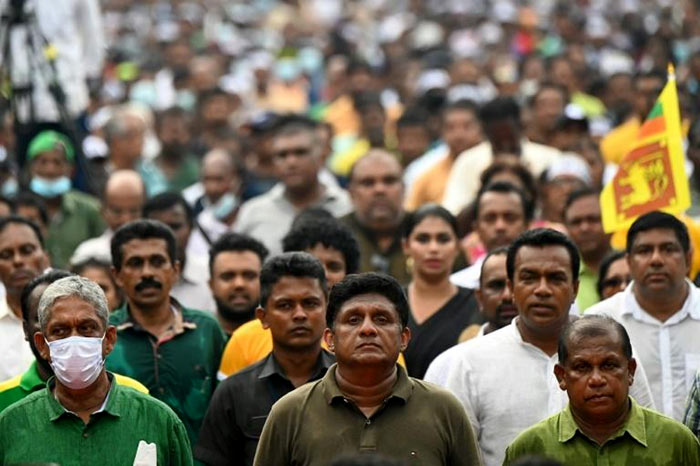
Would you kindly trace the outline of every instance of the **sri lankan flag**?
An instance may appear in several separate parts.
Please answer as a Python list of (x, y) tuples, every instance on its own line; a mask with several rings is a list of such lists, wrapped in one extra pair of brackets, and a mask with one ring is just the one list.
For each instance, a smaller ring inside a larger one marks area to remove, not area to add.
[(637, 217), (654, 210), (660, 210), (678, 215), (690, 206), (689, 184), (685, 173), (680, 116), (674, 69), (670, 64), (668, 80), (651, 111), (642, 125), (632, 149), (622, 160), (617, 173), (611, 182), (604, 187), (600, 197), (603, 225), (605, 232), (610, 233), (629, 227)]

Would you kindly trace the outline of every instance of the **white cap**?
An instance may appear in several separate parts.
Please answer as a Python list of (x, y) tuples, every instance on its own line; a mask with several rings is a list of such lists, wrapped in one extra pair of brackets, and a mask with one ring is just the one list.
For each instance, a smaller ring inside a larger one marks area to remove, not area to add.
[(450, 84), (450, 78), (448, 73), (442, 69), (430, 69), (422, 72), (417, 78), (416, 83), (415, 90), (417, 94), (422, 94), (432, 89), (446, 89)]
[(590, 172), (590, 168), (586, 161), (578, 154), (571, 152), (564, 152), (547, 168), (546, 179), (548, 182), (560, 176), (573, 176), (578, 178), (589, 185), (592, 183), (592, 177)]

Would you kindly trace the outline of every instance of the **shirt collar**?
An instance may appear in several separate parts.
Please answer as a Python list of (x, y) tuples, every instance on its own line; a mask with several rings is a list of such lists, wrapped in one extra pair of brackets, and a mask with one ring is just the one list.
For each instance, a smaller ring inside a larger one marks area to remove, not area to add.
[[(385, 403), (392, 399), (397, 399), (405, 404), (411, 396), (413, 389), (413, 385), (406, 371), (402, 366), (397, 364), (397, 380), (389, 396), (385, 399)], [(337, 383), (335, 375), (338, 364), (333, 364), (327, 371), (321, 382), (322, 386), (322, 390), (327, 402), (329, 405), (336, 401), (349, 401), (340, 389)]]
[[(119, 407), (120, 403), (118, 399), (118, 385), (114, 379), (114, 377), (111, 373), (107, 372), (110, 384), (110, 388), (102, 405), (98, 410), (94, 412), (91, 416), (103, 412), (115, 417), (120, 417)], [(49, 420), (53, 422), (66, 415), (77, 416), (76, 414), (63, 407), (56, 398), (53, 392), (53, 388), (55, 385), (55, 375), (46, 381), (46, 394), (49, 404)]]
[(12, 311), (11, 310), (7, 301), (6, 297), (0, 300), (0, 320), (6, 318), (11, 318), (16, 317)]
[[(158, 342), (163, 342), (173, 338), (187, 330), (193, 330), (197, 328), (197, 324), (187, 319), (183, 314), (183, 307), (176, 299), (171, 296), (170, 299), (171, 308), (175, 316), (175, 320), (171, 328), (162, 335)], [(134, 320), (129, 310), (128, 302), (125, 302), (123, 305), (112, 313), (112, 319), (116, 320), (116, 325), (117, 331), (124, 330), (130, 328), (137, 330), (143, 330), (141, 326)]]
[[(283, 370), (274, 357), (272, 351), (265, 359), (260, 374), (258, 375), (258, 379), (263, 379), (268, 378), (274, 375), (277, 375), (287, 380), (287, 377)], [(333, 365), (334, 359), (332, 355), (322, 348), (315, 366), (310, 380), (315, 380), (319, 378)]]
[[(686, 278), (685, 280), (688, 286), (688, 295), (685, 300), (681, 309), (668, 319), (664, 324), (667, 325), (678, 323), (688, 315), (693, 319), (700, 320), (700, 306), (697, 304), (700, 297), (698, 288), (692, 282)], [(621, 315), (630, 314), (637, 320), (642, 321), (650, 319), (654, 319), (651, 315), (640, 306), (634, 295), (633, 288), (634, 282), (631, 282), (623, 292), (623, 296), (624, 304), (621, 311)]]
[[(627, 418), (621, 428), (608, 439), (606, 443), (622, 436), (627, 433), (635, 440), (643, 446), (647, 448), (647, 439), (645, 421), (644, 415), (642, 410), (636, 402), (630, 397), (628, 397), (630, 404), (630, 410)], [(569, 405), (560, 413), (559, 424), (558, 441), (564, 443), (572, 439), (578, 431), (581, 435), (585, 435), (579, 428), (575, 421), (571, 412), (570, 405)]]

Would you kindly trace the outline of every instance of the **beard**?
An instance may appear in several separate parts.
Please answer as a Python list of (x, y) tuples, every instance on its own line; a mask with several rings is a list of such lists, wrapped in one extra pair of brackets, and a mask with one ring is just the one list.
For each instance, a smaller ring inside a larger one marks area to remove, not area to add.
[(217, 313), (226, 321), (236, 324), (241, 324), (249, 321), (255, 318), (255, 311), (257, 307), (257, 303), (251, 304), (248, 308), (242, 309), (235, 309), (223, 301), (215, 297), (215, 300), (217, 308)]

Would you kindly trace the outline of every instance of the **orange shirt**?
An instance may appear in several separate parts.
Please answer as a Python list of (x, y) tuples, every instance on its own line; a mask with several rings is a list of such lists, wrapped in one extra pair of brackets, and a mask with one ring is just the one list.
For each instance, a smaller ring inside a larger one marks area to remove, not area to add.
[(435, 164), (416, 179), (413, 184), (405, 202), (405, 209), (408, 211), (414, 211), (424, 204), (429, 203), (441, 203), (447, 182), (453, 163), (453, 158), (446, 156)]

